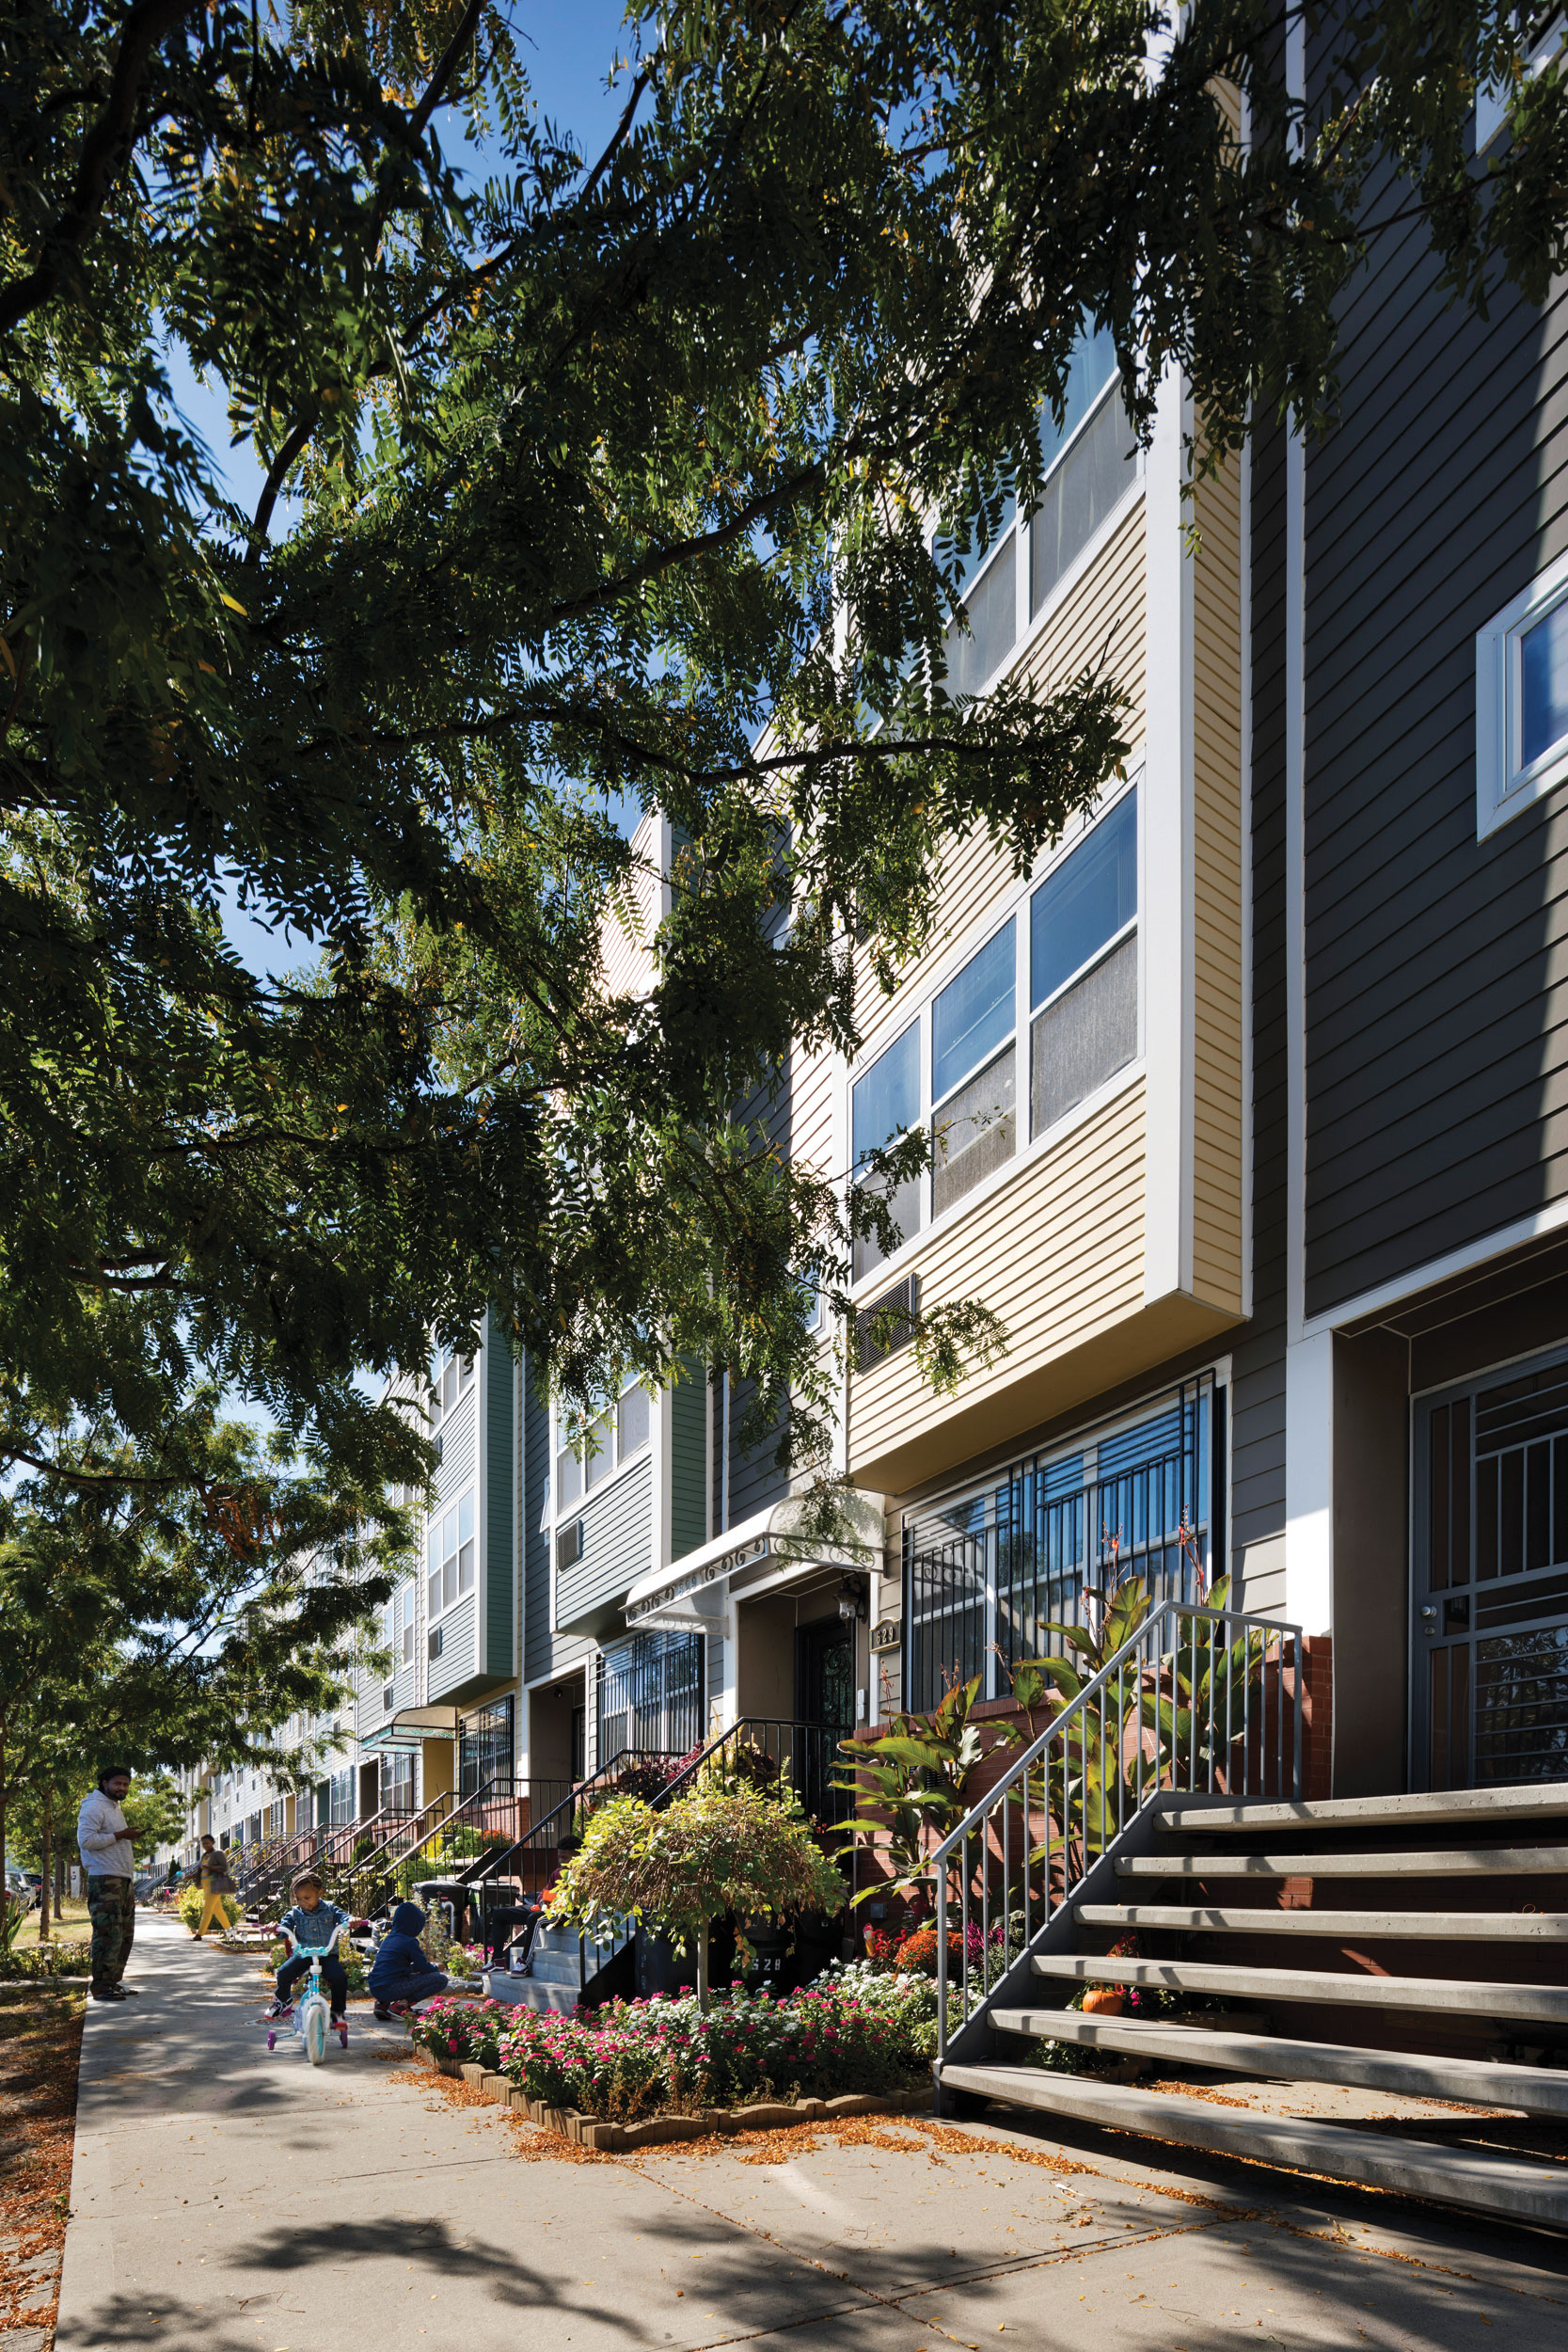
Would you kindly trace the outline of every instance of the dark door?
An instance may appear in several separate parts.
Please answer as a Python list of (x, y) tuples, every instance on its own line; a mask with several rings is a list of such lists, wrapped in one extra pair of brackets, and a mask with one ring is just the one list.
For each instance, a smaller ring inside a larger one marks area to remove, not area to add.
[(803, 1804), (813, 1819), (832, 1819), (837, 1795), (829, 1787), (838, 1762), (837, 1743), (851, 1733), (855, 1721), (853, 1622), (835, 1614), (796, 1629), (796, 1708), (799, 1724), (822, 1728), (795, 1732), (795, 1777)]
[(1562, 1777), (1568, 1771), (1568, 1359), (1556, 1359), (1465, 1386), (1417, 1406), (1413, 1580), (1412, 1786), (1437, 1789)]

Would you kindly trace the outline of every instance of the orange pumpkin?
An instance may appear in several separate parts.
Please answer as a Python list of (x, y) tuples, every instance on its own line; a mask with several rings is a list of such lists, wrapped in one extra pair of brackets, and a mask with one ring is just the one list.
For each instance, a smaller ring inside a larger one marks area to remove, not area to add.
[(1095, 1986), (1086, 1991), (1082, 2003), (1083, 2010), (1086, 2013), (1116, 2016), (1124, 2012), (1127, 1996), (1122, 1989), (1113, 1986)]

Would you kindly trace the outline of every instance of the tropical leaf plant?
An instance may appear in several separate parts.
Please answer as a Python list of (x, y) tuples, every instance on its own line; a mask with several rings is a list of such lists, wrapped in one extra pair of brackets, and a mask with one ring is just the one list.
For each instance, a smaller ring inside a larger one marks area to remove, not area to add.
[[(966, 1785), (971, 1772), (989, 1750), (972, 1715), (982, 1687), (979, 1675), (951, 1684), (929, 1717), (902, 1713), (895, 1718), (891, 1731), (875, 1740), (840, 1741), (841, 1756), (853, 1760), (831, 1787), (854, 1798), (858, 1810), (841, 1826), (846, 1835), (865, 1838), (893, 1867), (894, 1880), (867, 1885), (853, 1897), (856, 1904), (891, 1892), (901, 1896), (930, 1885), (933, 1875), (930, 1851), (967, 1811)], [(987, 1726), (1001, 1745), (1016, 1745), (1020, 1736), (1014, 1725), (998, 1723)]]

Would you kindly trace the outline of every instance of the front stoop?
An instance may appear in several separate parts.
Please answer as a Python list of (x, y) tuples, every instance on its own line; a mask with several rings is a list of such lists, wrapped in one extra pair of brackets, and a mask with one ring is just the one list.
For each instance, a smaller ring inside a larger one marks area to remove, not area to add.
[[(943, 2090), (1540, 2226), (1568, 2230), (1568, 2162), (1552, 2161), (1568, 2112), (1568, 1781), (1487, 1790), (1254, 1805), (1156, 1800), (1154, 1839), (1112, 1859), (1126, 1901), (1076, 1904), (1032, 1959), (1033, 1996), (988, 2006), (981, 2046), (939, 2069)], [(1079, 1987), (1147, 1989), (1217, 2004), (1266, 2004), (1260, 2030), (1241, 2035), (1225, 2017), (1085, 2014), (1064, 2006)], [(1030, 2042), (1104, 2051), (1121, 2080), (1009, 2061)], [(1151, 2067), (1180, 2073), (1155, 2091), (1132, 2087)], [(1106, 1945), (1131, 1933), (1140, 1941), (1139, 1956), (1113, 1957)], [(1368, 2096), (1412, 2102), (1401, 2116), (1369, 2109)], [(1291, 2114), (1280, 2100), (1306, 2096), (1314, 2112)], [(1219, 2082), (1251, 2096), (1227, 2098), (1207, 2085)]]

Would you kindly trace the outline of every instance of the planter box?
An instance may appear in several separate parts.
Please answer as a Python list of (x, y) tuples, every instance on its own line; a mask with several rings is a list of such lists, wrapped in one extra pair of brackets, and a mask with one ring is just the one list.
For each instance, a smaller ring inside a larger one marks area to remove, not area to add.
[(899, 2114), (929, 2111), (932, 2094), (927, 2089), (903, 2095), (843, 2094), (831, 2099), (806, 2099), (796, 2102), (761, 2102), (733, 2109), (705, 2109), (690, 2115), (659, 2115), (634, 2124), (621, 2124), (532, 2100), (505, 2076), (474, 2064), (425, 2054), (428, 2061), (439, 2074), (476, 2084), (487, 2103), (509, 2106), (572, 2143), (602, 2153), (616, 2153), (759, 2129), (785, 2128), (864, 2114)]

